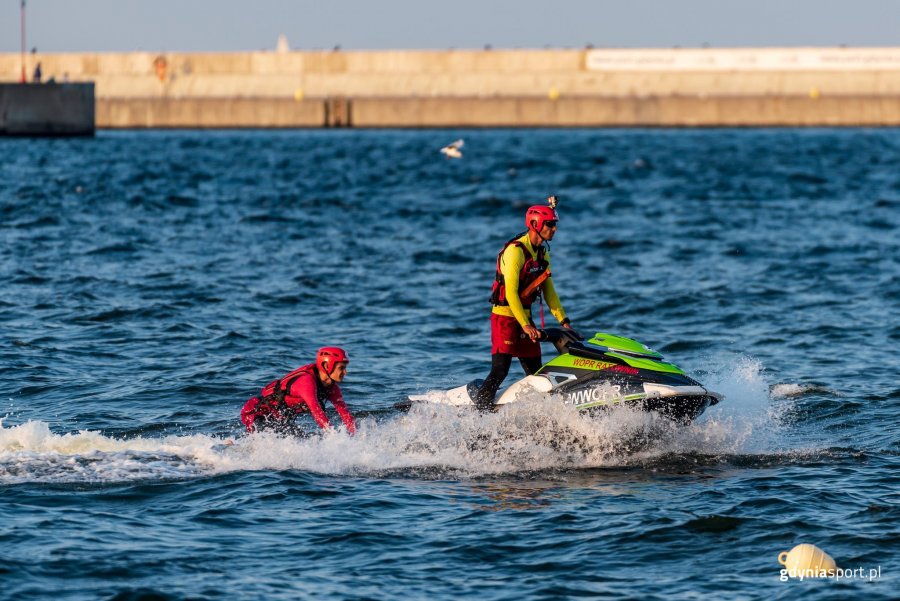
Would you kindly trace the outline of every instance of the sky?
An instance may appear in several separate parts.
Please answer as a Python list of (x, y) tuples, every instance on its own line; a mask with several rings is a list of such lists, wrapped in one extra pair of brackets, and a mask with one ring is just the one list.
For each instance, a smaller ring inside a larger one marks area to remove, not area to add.
[[(43, 52), (119, 52), (123, 51), (218, 52), (274, 49), (279, 34), (285, 34), (291, 49), (301, 50), (341, 48), (347, 50), (386, 49), (506, 48), (539, 48), (622, 47), (626, 48), (812, 46), (900, 46), (900, 0), (367, 0), (27, 0), (27, 46)], [(20, 0), (0, 0), (0, 52), (20, 52)]]

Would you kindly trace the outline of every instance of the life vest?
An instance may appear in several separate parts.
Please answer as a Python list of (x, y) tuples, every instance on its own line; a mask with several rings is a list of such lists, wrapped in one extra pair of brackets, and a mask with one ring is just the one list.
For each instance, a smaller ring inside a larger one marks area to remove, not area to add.
[(497, 257), (495, 279), (490, 300), (493, 305), (508, 306), (508, 300), (506, 296), (506, 288), (503, 274), (501, 270), (500, 263), (504, 253), (510, 245), (515, 245), (521, 249), (525, 257), (525, 261), (519, 274), (519, 295), (523, 306), (528, 307), (540, 296), (540, 287), (546, 279), (550, 277), (549, 264), (545, 257), (545, 249), (543, 245), (538, 246), (535, 259), (533, 258), (524, 243), (519, 240), (522, 234), (508, 241), (503, 247)]
[(310, 410), (305, 402), (292, 406), (288, 406), (285, 399), (295, 381), (305, 375), (312, 375), (316, 384), (316, 401), (325, 412), (325, 408), (322, 399), (324, 395), (324, 389), (315, 371), (315, 364), (310, 364), (299, 368), (291, 372), (282, 378), (274, 380), (263, 387), (259, 396), (254, 398), (258, 400), (253, 407), (248, 407), (247, 413), (252, 413), (254, 417), (260, 415), (276, 415), (279, 419), (288, 420)]

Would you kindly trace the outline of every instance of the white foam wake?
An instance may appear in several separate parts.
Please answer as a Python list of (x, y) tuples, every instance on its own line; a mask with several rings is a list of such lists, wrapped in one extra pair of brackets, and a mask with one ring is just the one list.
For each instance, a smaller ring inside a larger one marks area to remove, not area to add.
[(825, 387), (814, 384), (804, 383), (800, 384), (794, 383), (778, 383), (771, 386), (770, 391), (770, 395), (774, 398), (786, 398), (797, 397), (810, 394), (819, 393), (834, 395), (838, 395), (838, 392)]
[(726, 393), (727, 399), (694, 424), (683, 428), (652, 415), (624, 408), (593, 418), (578, 414), (573, 408), (537, 398), (510, 406), (495, 414), (483, 415), (466, 408), (420, 406), (377, 422), (372, 419), (361, 419), (356, 437), (339, 430), (301, 439), (262, 434), (242, 437), (232, 442), (206, 435), (119, 439), (96, 432), (53, 433), (45, 422), (33, 421), (11, 427), (0, 426), (0, 483), (35, 482), (107, 482), (188, 478), (237, 471), (268, 470), (299, 470), (319, 473), (361, 475), (400, 471), (453, 473), (461, 478), (527, 471), (630, 465), (672, 453), (695, 453), (724, 455), (775, 452), (781, 446), (778, 424), (758, 362), (742, 359), (708, 376), (710, 388)]

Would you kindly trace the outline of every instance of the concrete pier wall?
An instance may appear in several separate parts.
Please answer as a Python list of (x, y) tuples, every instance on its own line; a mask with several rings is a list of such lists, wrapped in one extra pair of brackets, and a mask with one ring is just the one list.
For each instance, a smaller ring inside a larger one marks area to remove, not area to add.
[(298, 102), (293, 99), (267, 98), (196, 98), (180, 99), (158, 98), (114, 98), (97, 101), (97, 119), (100, 127), (111, 128), (241, 128), (264, 127), (275, 128), (326, 127), (325, 101)]
[(0, 135), (31, 136), (88, 136), (95, 134), (95, 106), (94, 87), (92, 83), (64, 84), (0, 84)]
[(660, 96), (635, 98), (611, 97), (587, 97), (552, 100), (536, 98), (485, 99), (477, 98), (448, 101), (444, 99), (412, 99), (408, 100), (356, 99), (352, 101), (352, 126), (357, 127), (542, 127), (671, 127), (861, 125), (869, 126), (900, 125), (900, 98), (888, 99), (875, 96), (862, 96), (819, 99), (812, 99), (807, 96), (779, 97), (704, 97)]
[(341, 109), (336, 111), (336, 99), (289, 100), (279, 99), (114, 99), (98, 101), (98, 122), (109, 128), (276, 127), (312, 128), (325, 127), (393, 128), (418, 127), (637, 127), (900, 126), (900, 99), (880, 96), (846, 96), (814, 99), (807, 96), (755, 97), (705, 97), (661, 96), (636, 98), (614, 97), (588, 97), (553, 100), (530, 97), (508, 98), (424, 98), (420, 99), (374, 98), (340, 99)]
[[(619, 50), (562, 50), (330, 51), (218, 53), (114, 53), (38, 55), (45, 77), (96, 82), (98, 127), (312, 127), (352, 125), (362, 127), (476, 126), (731, 125), (896, 125), (896, 105), (900, 100), (900, 48), (763, 49)], [(0, 53), (0, 80), (16, 80), (20, 71), (19, 55)]]

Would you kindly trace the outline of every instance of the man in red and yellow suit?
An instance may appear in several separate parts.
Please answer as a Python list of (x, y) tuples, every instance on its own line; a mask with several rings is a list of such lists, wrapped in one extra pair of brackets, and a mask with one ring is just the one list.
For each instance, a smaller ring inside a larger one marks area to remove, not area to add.
[(556, 210), (550, 206), (534, 205), (527, 210), (525, 220), (528, 231), (507, 242), (498, 256), (494, 286), (491, 297), (493, 308), (491, 316), (492, 369), (477, 393), (476, 404), (480, 410), (491, 410), (496, 393), (509, 371), (513, 357), (518, 357), (526, 374), (534, 374), (541, 366), (540, 334), (531, 317), (531, 304), (541, 297), (546, 300), (551, 312), (564, 328), (571, 328), (550, 276), (549, 250), (543, 243), (552, 240), (556, 232), (559, 219)]
[(343, 398), (338, 384), (344, 380), (349, 360), (346, 352), (337, 347), (322, 347), (317, 354), (315, 363), (303, 366), (264, 387), (259, 395), (248, 400), (241, 411), (241, 420), (249, 432), (268, 430), (283, 434), (301, 434), (295, 421), (298, 416), (309, 413), (321, 429), (328, 429), (330, 425), (325, 409), (325, 400), (329, 401), (337, 411), (350, 434), (356, 431), (355, 422)]

